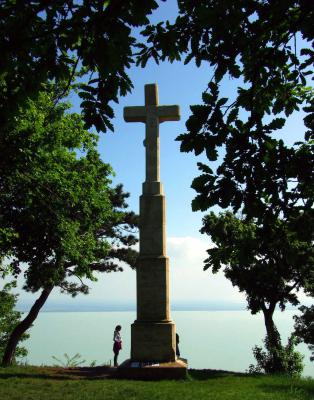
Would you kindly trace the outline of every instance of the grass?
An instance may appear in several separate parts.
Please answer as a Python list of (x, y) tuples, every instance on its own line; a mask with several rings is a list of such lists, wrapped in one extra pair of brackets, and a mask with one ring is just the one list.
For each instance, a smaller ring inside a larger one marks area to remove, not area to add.
[(23, 367), (0, 368), (0, 400), (7, 400), (126, 400), (200, 400), (204, 399), (209, 400), (307, 400), (314, 400), (314, 379), (295, 379), (279, 376), (253, 376), (228, 372), (207, 370), (190, 370), (188, 379), (180, 381), (170, 381), (150, 382), (119, 380), (100, 378), (98, 372), (104, 372), (100, 369), (72, 369), (27, 366)]

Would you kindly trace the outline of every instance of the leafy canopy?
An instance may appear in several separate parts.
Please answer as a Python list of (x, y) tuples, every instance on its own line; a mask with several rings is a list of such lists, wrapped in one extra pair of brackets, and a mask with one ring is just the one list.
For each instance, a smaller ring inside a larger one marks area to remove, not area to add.
[(294, 228), (293, 224), (279, 219), (271, 225), (258, 225), (253, 222), (242, 220), (230, 212), (223, 213), (216, 215), (212, 212), (204, 217), (201, 232), (209, 235), (215, 246), (209, 249), (204, 269), (211, 269), (215, 273), (223, 269), (226, 277), (246, 295), (248, 306), (253, 314), (269, 309), (273, 311), (278, 304), (283, 311), (287, 303), (298, 305), (297, 292), (310, 282), (314, 283), (314, 275), (308, 272), (313, 270), (314, 250), (311, 244), (311, 239)]
[(76, 74), (84, 78), (79, 86), (79, 95), (82, 100), (81, 106), (83, 110), (84, 120), (87, 127), (95, 126), (98, 131), (113, 130), (110, 120), (114, 116), (110, 102), (117, 102), (120, 95), (124, 96), (133, 86), (127, 74), (127, 70), (133, 62), (133, 48), (136, 42), (133, 30), (148, 23), (147, 15), (157, 8), (156, 0), (134, 0), (130, 1), (118, 0), (86, 0), (82, 1), (68, 0), (48, 0), (16, 1), (6, 0), (1, 2), (0, 39), (1, 60), (0, 65), (0, 132), (28, 97), (35, 99), (43, 83), (50, 79), (64, 85), (61, 95), (70, 87)]
[[(53, 286), (58, 286), (74, 295), (78, 291), (87, 292), (87, 286), (79, 281), (84, 277), (94, 280), (92, 270), (107, 271), (121, 269), (115, 260), (122, 260), (134, 266), (136, 253), (123, 245), (133, 245), (137, 240), (133, 234), (124, 234), (122, 228), (134, 229), (136, 222), (135, 214), (124, 211), (127, 206), (125, 200), (128, 195), (123, 192), (121, 185), (116, 188), (110, 187), (111, 167), (102, 161), (96, 149), (97, 136), (85, 130), (82, 118), (77, 114), (68, 112), (69, 105), (65, 103), (55, 104), (56, 93), (53, 85), (48, 85), (45, 91), (40, 92), (36, 100), (28, 100), (25, 107), (21, 107), (15, 121), (0, 139), (0, 150), (3, 155), (0, 161), (0, 185), (1, 189), (0, 204), (1, 232), (10, 232), (11, 236), (0, 244), (3, 254), (7, 251), (10, 256), (10, 271), (17, 276), (25, 267), (26, 289), (33, 291)], [(73, 277), (78, 277), (79, 284), (72, 283)]]
[[(246, 216), (265, 219), (268, 214), (275, 217), (297, 206), (308, 213), (312, 221), (313, 189), (313, 136), (314, 106), (313, 91), (308, 86), (313, 74), (314, 52), (313, 3), (306, 0), (302, 1), (227, 0), (223, 2), (216, 0), (205, 1), (180, 0), (179, 4), (179, 15), (173, 24), (167, 22), (148, 27), (142, 32), (147, 38), (147, 44), (142, 44), (138, 56), (138, 62), (144, 65), (151, 56), (157, 61), (167, 59), (171, 61), (185, 57), (185, 62), (195, 61), (198, 66), (203, 62), (209, 65), (209, 84), (202, 97), (203, 103), (191, 107), (192, 114), (186, 123), (187, 131), (176, 139), (181, 141), (181, 152), (193, 151), (197, 156), (204, 151), (209, 161), (217, 161), (220, 149), (224, 149), (225, 155), (214, 172), (208, 165), (198, 163), (201, 175), (194, 180), (192, 186), (198, 193), (192, 205), (194, 210), (205, 210), (215, 205), (225, 208), (230, 206), (236, 211), (240, 209)], [(304, 143), (290, 147), (277, 137), (275, 132), (284, 127), (287, 116), (299, 111), (302, 106), (305, 112), (304, 125), (306, 130)], [(237, 81), (238, 88), (231, 98), (221, 96), (220, 87), (222, 80), (228, 77)]]

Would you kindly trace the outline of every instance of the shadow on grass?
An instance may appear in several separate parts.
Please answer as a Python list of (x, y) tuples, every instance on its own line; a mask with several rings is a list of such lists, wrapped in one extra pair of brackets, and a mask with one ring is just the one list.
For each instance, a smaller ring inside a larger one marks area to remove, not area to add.
[(222, 378), (229, 376), (234, 376), (239, 377), (248, 376), (246, 373), (234, 372), (222, 370), (202, 369), (203, 370), (195, 369), (188, 369), (188, 374), (192, 379), (197, 380), (204, 380)]
[[(38, 379), (63, 380), (78, 380), (82, 379), (86, 380), (103, 379), (116, 379), (116, 369), (108, 366), (100, 366), (98, 367), (79, 367), (73, 368), (51, 367), (42, 367), (32, 368), (28, 370), (9, 370), (4, 369), (0, 370), (0, 381), (11, 378)], [(192, 369), (188, 369), (188, 377), (194, 380), (205, 380), (221, 378), (229, 376), (249, 376), (244, 373), (240, 373), (221, 370), (201, 369), (203, 370)]]
[(35, 370), (31, 370), (28, 372), (20, 371), (12, 371), (3, 369), (0, 373), (0, 382), (2, 379), (15, 378), (38, 379), (65, 380), (71, 380), (86, 379), (90, 380), (95, 379), (104, 379), (109, 378), (115, 373), (115, 369), (111, 367), (103, 367), (83, 367), (69, 368), (53, 367), (49, 368), (45, 367), (39, 367)]

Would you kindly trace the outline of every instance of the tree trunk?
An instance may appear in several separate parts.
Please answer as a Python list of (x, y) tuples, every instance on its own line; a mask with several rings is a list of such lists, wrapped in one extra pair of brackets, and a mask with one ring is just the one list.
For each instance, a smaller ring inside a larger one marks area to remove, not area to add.
[(268, 364), (265, 370), (266, 373), (281, 373), (285, 372), (285, 371), (281, 354), (282, 347), (280, 335), (274, 323), (273, 319), (273, 315), (275, 308), (276, 302), (274, 305), (270, 304), (269, 308), (264, 307), (262, 308), (264, 315), (265, 324), (267, 335), (265, 345), (269, 355), (271, 356), (270, 360), (266, 363)]
[(271, 347), (277, 348), (280, 347), (281, 343), (280, 335), (277, 329), (273, 320), (273, 314), (275, 309), (275, 305), (270, 305), (269, 308), (263, 307), (264, 320), (267, 334), (267, 338)]
[(40, 310), (45, 303), (53, 288), (43, 290), (40, 296), (35, 302), (30, 310), (28, 314), (15, 328), (11, 334), (8, 341), (3, 357), (2, 362), (2, 366), (5, 367), (11, 365), (14, 358), (15, 351), (19, 341), (21, 337), (30, 327), (34, 321), (37, 317)]

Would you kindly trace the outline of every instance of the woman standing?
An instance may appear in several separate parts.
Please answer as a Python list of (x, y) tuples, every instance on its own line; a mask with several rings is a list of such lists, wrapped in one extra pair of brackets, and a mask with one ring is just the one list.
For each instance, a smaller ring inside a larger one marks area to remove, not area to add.
[(117, 367), (118, 365), (118, 361), (117, 363), (119, 352), (122, 348), (122, 341), (120, 333), (121, 329), (121, 325), (117, 325), (114, 331), (113, 339), (114, 343), (113, 345), (114, 359), (114, 366)]

